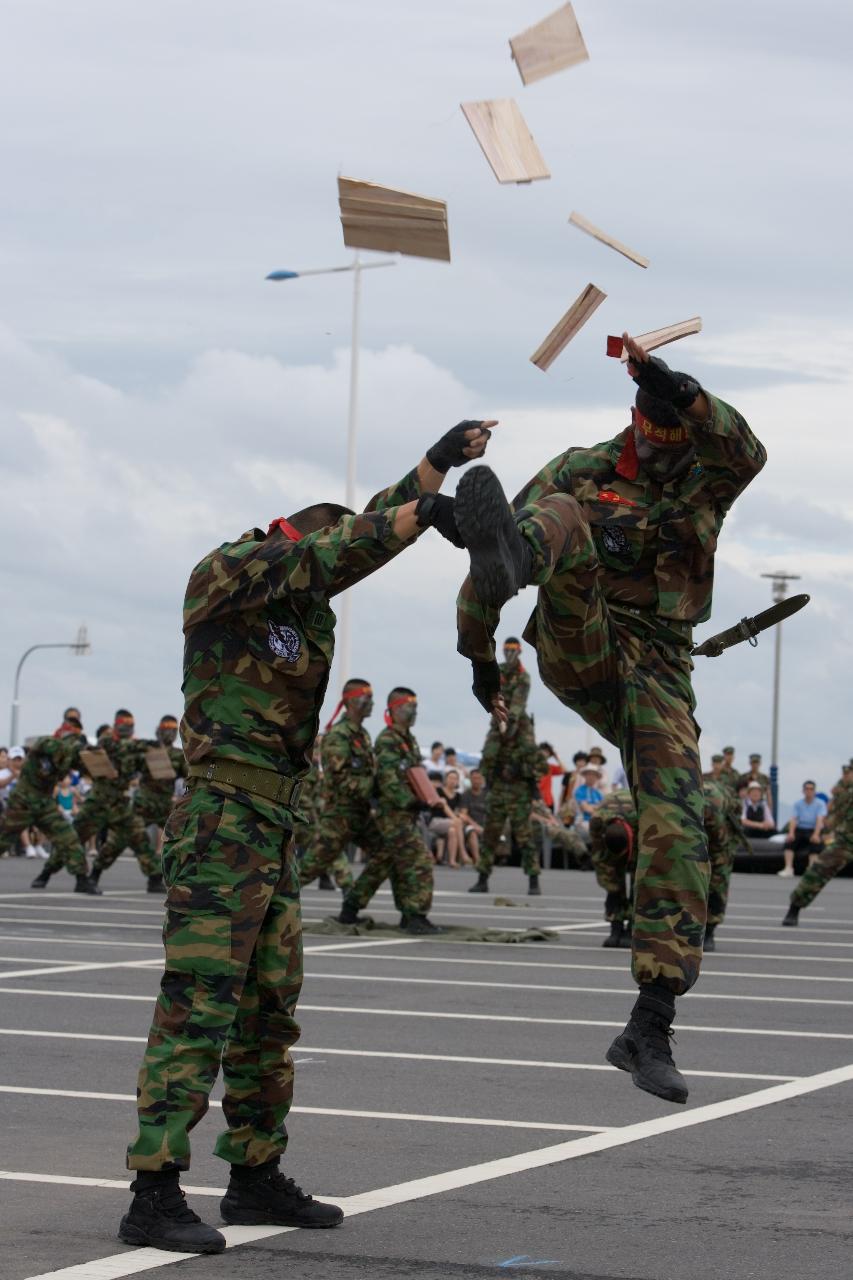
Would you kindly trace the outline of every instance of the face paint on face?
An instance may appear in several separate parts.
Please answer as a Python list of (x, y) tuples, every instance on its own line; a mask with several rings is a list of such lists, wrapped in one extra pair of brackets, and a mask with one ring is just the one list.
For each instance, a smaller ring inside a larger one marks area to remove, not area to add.
[(505, 664), (512, 669), (520, 662), (521, 656), (521, 652), (520, 647), (510, 645), (503, 648), (503, 656)]
[(417, 717), (417, 700), (413, 699), (408, 701), (396, 711), (400, 721), (404, 727), (410, 727), (414, 725)]
[(356, 711), (364, 718), (369, 718), (373, 711), (374, 703), (372, 691), (368, 691), (358, 697), (352, 699), (351, 704)]
[(634, 427), (634, 438), (637, 456), (641, 467), (649, 477), (663, 484), (684, 473), (693, 461), (695, 451), (692, 443), (676, 449), (653, 445), (640, 430)]
[(160, 727), (158, 730), (158, 737), (161, 743), (165, 746), (172, 746), (176, 740), (177, 734), (177, 728), (172, 726)]
[(134, 733), (135, 721), (123, 719), (116, 722), (114, 728), (116, 736), (120, 739), (125, 740), (132, 738)]

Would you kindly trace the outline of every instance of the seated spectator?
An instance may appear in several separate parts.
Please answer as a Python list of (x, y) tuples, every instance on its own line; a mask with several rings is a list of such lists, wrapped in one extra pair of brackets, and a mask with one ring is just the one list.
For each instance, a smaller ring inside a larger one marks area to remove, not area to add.
[(590, 750), (588, 759), (590, 764), (598, 768), (599, 774), (598, 788), (604, 796), (610, 789), (606, 767), (606, 758), (603, 753), (602, 748), (598, 746), (593, 746)]
[[(450, 768), (445, 775), (443, 785), (438, 788), (448, 807), (457, 819), (458, 828), (456, 834), (460, 863), (476, 865), (479, 860), (479, 836), (483, 828), (471, 822), (466, 806), (467, 793), (460, 791), (460, 780), (458, 772)], [(448, 845), (448, 859), (450, 862), (450, 845)]]
[(444, 770), (445, 776), (448, 770), (455, 770), (459, 777), (459, 786), (461, 790), (467, 789), (468, 781), (468, 772), (464, 765), (460, 764), (457, 758), (457, 753), (455, 748), (447, 746), (444, 750)]
[(582, 781), (580, 786), (576, 788), (573, 798), (577, 806), (578, 813), (577, 828), (584, 837), (588, 840), (590, 819), (605, 798), (598, 786), (600, 771), (598, 767), (589, 762), (581, 771)]
[(581, 775), (582, 767), (588, 763), (589, 757), (585, 751), (577, 751), (572, 758), (573, 769), (564, 774), (559, 803), (559, 807), (562, 808), (567, 799), (571, 798), (582, 780)]
[[(429, 776), (435, 784), (443, 805), (443, 812), (430, 815), (427, 820), (427, 829), (429, 836), (434, 838), (433, 856), (436, 863), (446, 862), (446, 865), (454, 869), (459, 869), (461, 855), (463, 862), (471, 861), (464, 852), (463, 823), (447, 799), (455, 795), (457, 806), (459, 802), (458, 791), (459, 777), (455, 770), (448, 771), (444, 778), (436, 777), (437, 771), (432, 769)], [(446, 789), (449, 778), (452, 790)]]
[(746, 788), (746, 795), (742, 808), (742, 824), (748, 837), (752, 839), (765, 838), (775, 831), (775, 821), (769, 800), (765, 797), (763, 785), (757, 781), (751, 781)]
[(816, 795), (816, 783), (810, 779), (803, 783), (803, 797), (796, 802), (793, 807), (794, 811), (787, 828), (784, 850), (784, 866), (777, 874), (783, 877), (793, 877), (795, 858), (797, 854), (808, 853), (810, 862), (822, 849), (821, 833), (827, 816), (827, 804)]
[(539, 779), (538, 784), (541, 798), (553, 815), (554, 809), (553, 778), (565, 772), (565, 767), (551, 744), (546, 741), (538, 744), (547, 772)]
[(429, 773), (439, 773), (442, 777), (445, 771), (444, 756), (444, 746), (442, 742), (437, 741), (432, 743), (429, 756), (423, 758), (422, 763)]

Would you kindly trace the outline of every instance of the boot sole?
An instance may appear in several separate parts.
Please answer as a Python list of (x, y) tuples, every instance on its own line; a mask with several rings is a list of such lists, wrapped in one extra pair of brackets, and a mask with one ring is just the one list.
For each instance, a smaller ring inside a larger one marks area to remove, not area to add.
[(133, 1227), (121, 1224), (118, 1233), (118, 1238), (129, 1245), (155, 1248), (171, 1252), (191, 1254), (217, 1254), (225, 1251), (226, 1243), (223, 1239), (221, 1243), (213, 1243), (203, 1248), (193, 1249), (160, 1239), (152, 1237), (149, 1233)]
[(605, 1056), (607, 1061), (613, 1066), (620, 1070), (630, 1073), (635, 1087), (667, 1101), (680, 1105), (686, 1103), (688, 1095), (687, 1091), (675, 1093), (674, 1091), (660, 1090), (642, 1081), (635, 1069), (633, 1056), (614, 1044), (610, 1046)]
[(220, 1206), (220, 1213), (223, 1221), (230, 1225), (245, 1225), (249, 1226), (262, 1225), (284, 1226), (302, 1229), (327, 1229), (339, 1226), (344, 1220), (344, 1215), (341, 1210), (340, 1217), (333, 1221), (319, 1222), (300, 1221), (294, 1218), (287, 1218), (284, 1214), (243, 1213), (229, 1209), (227, 1211)]
[(508, 504), (498, 479), (488, 466), (477, 466), (464, 474), (460, 480), (454, 500), (454, 513), (458, 529), (471, 558), (471, 579), (479, 602), (488, 607), (499, 608), (517, 593), (517, 585), (507, 562), (511, 565), (512, 559), (505, 547), (502, 525), (511, 517)]

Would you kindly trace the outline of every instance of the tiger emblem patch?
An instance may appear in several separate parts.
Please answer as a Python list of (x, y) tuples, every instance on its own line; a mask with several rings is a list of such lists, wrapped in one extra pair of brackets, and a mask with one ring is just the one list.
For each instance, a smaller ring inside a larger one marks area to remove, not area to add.
[(268, 642), (270, 650), (278, 657), (290, 663), (295, 663), (301, 655), (302, 647), (299, 635), (292, 627), (282, 624), (277, 624), (268, 619)]

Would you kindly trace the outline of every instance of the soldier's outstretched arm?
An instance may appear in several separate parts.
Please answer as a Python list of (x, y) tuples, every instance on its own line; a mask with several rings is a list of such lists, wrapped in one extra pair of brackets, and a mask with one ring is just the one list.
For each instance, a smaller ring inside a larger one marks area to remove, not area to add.
[(497, 425), (497, 420), (465, 420), (450, 429), (427, 452), (416, 467), (398, 482), (374, 495), (365, 507), (365, 512), (382, 511), (420, 498), (423, 494), (439, 492), (448, 471), (452, 468), (482, 457), (485, 452), (492, 428)]

